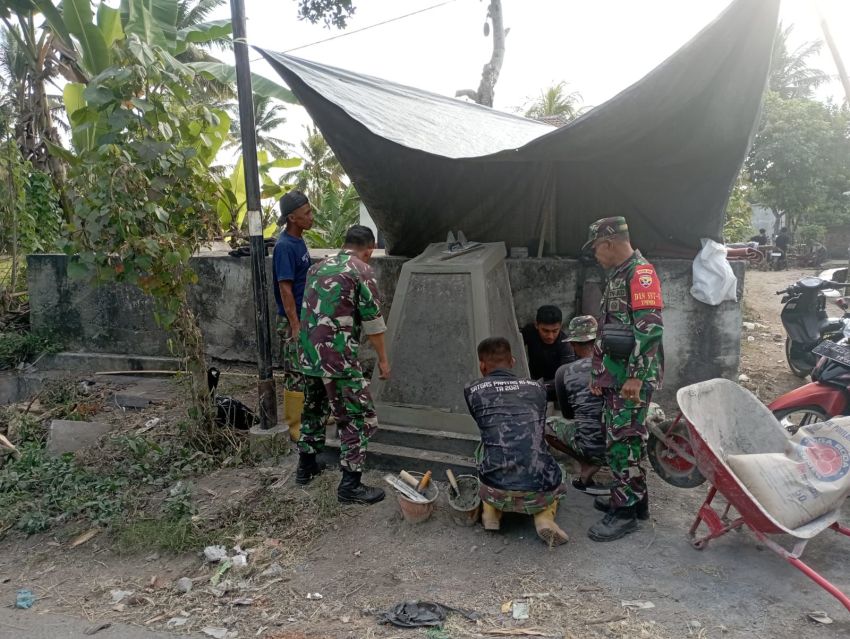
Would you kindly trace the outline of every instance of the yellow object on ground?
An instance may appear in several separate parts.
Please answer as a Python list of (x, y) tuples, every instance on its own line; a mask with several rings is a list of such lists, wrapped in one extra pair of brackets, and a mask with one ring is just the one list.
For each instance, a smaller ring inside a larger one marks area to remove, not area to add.
[(288, 428), (291, 440), (297, 442), (300, 437), (301, 417), (304, 404), (304, 393), (295, 391), (284, 390), (284, 418)]

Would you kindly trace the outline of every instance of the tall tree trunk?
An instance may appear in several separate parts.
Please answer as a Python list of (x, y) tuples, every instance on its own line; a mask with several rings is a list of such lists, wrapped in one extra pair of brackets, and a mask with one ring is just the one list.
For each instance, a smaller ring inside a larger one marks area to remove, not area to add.
[(492, 107), (494, 102), (494, 89), (499, 77), (505, 54), (505, 40), (508, 33), (504, 28), (501, 0), (491, 0), (488, 9), (487, 19), (492, 23), (493, 50), (489, 62), (484, 65), (481, 80), (477, 90), (465, 89), (456, 92), (456, 97), (465, 96), (482, 105)]

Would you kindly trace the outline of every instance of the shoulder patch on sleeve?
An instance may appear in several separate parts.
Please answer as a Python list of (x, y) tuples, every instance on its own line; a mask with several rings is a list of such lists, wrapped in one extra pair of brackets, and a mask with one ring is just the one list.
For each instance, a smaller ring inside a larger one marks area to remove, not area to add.
[(659, 278), (658, 277), (653, 266), (648, 264), (641, 264), (636, 267), (630, 283), (631, 301), (632, 310), (651, 309), (663, 309), (663, 303)]

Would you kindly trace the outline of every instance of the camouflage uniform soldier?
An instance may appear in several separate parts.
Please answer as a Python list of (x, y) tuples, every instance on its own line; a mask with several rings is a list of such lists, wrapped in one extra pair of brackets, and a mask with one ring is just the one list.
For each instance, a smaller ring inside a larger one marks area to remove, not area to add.
[(660, 283), (654, 268), (631, 245), (625, 217), (612, 217), (599, 220), (590, 226), (588, 241), (584, 248), (592, 247), (597, 261), (607, 271), (608, 277), (602, 305), (602, 330), (594, 345), (591, 388), (594, 393), (602, 396), (604, 401), (603, 420), (606, 430), (608, 448), (607, 455), (614, 479), (610, 501), (598, 497), (595, 507), (606, 510), (606, 516), (588, 531), (589, 537), (597, 542), (615, 540), (635, 530), (637, 526), (636, 516), (648, 517), (648, 500), (645, 475), (641, 460), (647, 433), (645, 422), (652, 392), (661, 388), (663, 374), (662, 315), (663, 304)]
[(602, 423), (603, 399), (591, 393), (590, 384), (593, 346), (596, 338), (598, 325), (593, 316), (577, 316), (570, 321), (566, 337), (579, 359), (559, 367), (555, 375), (555, 389), (563, 417), (549, 417), (546, 423), (546, 439), (550, 445), (578, 460), (580, 464), (580, 476), (574, 479), (572, 485), (577, 489), (590, 495), (610, 495), (610, 486), (594, 481), (593, 477), (606, 462), (606, 442), (605, 429)]
[(505, 338), (496, 337), (483, 340), (478, 346), (479, 368), (483, 377), (467, 385), (463, 391), (467, 405), (481, 432), (481, 443), (476, 451), (481, 497), (483, 503), (482, 522), (486, 530), (499, 530), (502, 511), (517, 512), (533, 515), (538, 536), (551, 546), (566, 543), (568, 536), (554, 521), (558, 500), (564, 491), (562, 471), (547, 449), (544, 439), (544, 422), (547, 402), (545, 388), (534, 380), (517, 378), (510, 370), (515, 364), (509, 343)]
[(377, 286), (372, 269), (367, 265), (375, 246), (375, 236), (369, 228), (355, 224), (348, 230), (343, 251), (310, 268), (301, 316), (301, 370), (305, 378), (305, 402), (299, 443), (299, 463), (296, 480), (305, 483), (320, 472), (315, 455), (323, 449), (325, 441), (325, 424), (330, 413), (334, 415), (339, 430), (342, 479), (337, 490), (338, 500), (344, 503), (376, 503), (384, 498), (384, 490), (363, 485), (360, 481), (368, 443), (378, 424), (374, 406), (358, 358), (361, 331), (365, 333), (376, 350), (381, 379), (388, 379), (390, 371), (384, 344), (385, 325), (379, 302)]

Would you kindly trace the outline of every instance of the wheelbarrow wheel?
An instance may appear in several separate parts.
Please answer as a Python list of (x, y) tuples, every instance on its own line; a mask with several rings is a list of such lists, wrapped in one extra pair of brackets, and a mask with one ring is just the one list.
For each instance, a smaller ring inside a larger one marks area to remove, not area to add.
[(657, 432), (666, 434), (663, 438), (658, 436), (654, 433), (650, 434), (647, 444), (647, 455), (654, 470), (663, 480), (672, 485), (681, 488), (692, 488), (702, 485), (706, 480), (697, 467), (695, 463), (681, 456), (675, 449), (668, 445), (668, 442), (686, 453), (693, 459), (693, 450), (690, 443), (685, 422), (681, 420), (671, 429), (674, 420), (668, 420), (658, 427)]

